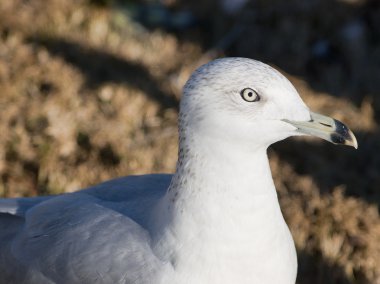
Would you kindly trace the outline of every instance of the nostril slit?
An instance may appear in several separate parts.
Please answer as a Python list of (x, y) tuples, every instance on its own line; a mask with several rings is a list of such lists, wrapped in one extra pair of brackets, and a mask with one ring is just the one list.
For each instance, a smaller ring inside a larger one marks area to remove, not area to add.
[(332, 126), (331, 125), (320, 122), (320, 124), (325, 126), (328, 127), (332, 128)]

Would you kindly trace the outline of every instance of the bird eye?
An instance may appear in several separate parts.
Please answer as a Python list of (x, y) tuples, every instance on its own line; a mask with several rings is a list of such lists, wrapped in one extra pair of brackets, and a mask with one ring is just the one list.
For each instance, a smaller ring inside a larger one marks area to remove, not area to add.
[(257, 93), (257, 92), (250, 88), (246, 88), (242, 90), (240, 94), (243, 99), (248, 102), (256, 102), (260, 100), (260, 96)]

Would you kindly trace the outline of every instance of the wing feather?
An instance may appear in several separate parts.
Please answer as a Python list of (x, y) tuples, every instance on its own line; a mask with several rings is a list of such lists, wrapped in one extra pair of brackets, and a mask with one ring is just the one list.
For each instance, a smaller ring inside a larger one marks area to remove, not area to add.
[(149, 279), (155, 279), (157, 273), (170, 267), (166, 264), (161, 262), (152, 251), (150, 233), (146, 226), (146, 218), (154, 204), (165, 192), (170, 182), (171, 175), (151, 175), (123, 178), (104, 183), (79, 192), (52, 197), (11, 199), (7, 200), (0, 200), (0, 270), (1, 276), (0, 283), (140, 283), (143, 278), (145, 283), (149, 283)]

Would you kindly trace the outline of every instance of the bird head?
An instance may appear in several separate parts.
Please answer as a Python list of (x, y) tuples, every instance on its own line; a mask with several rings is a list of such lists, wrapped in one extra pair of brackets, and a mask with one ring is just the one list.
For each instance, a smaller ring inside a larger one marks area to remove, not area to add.
[(302, 135), (309, 135), (319, 137), (335, 144), (349, 145), (357, 148), (356, 138), (349, 128), (335, 119), (312, 112), (305, 104), (294, 87), (285, 76), (270, 66), (255, 60), (243, 58), (225, 58), (212, 61), (198, 68), (191, 76), (185, 85), (180, 107), (180, 128), (185, 132), (190, 132), (206, 136), (211, 136), (222, 141), (228, 141), (249, 147), (267, 147), (273, 143), (291, 136)]

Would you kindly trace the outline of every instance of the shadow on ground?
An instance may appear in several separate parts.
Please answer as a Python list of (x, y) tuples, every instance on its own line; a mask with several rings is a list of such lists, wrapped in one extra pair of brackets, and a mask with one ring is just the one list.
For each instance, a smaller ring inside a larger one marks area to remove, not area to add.
[(49, 38), (36, 37), (28, 39), (33, 43), (44, 47), (52, 54), (56, 56), (62, 57), (65, 61), (79, 69), (86, 78), (85, 87), (94, 89), (105, 83), (110, 82), (134, 87), (139, 89), (151, 99), (159, 103), (163, 109), (170, 108), (178, 108), (178, 101), (174, 95), (168, 94), (161, 89), (160, 85), (144, 66), (128, 61), (125, 59), (105, 51), (83, 46), (79, 44), (65, 39), (57, 38)]
[(321, 193), (330, 193), (333, 188), (340, 185), (345, 185), (345, 194), (356, 197), (360, 197), (370, 203), (375, 203), (380, 206), (380, 193), (378, 189), (380, 186), (380, 178), (377, 171), (380, 167), (380, 156), (373, 152), (380, 144), (380, 131), (375, 133), (355, 132), (360, 147), (357, 150), (343, 146), (336, 146), (327, 142), (315, 140), (305, 141), (298, 140), (279, 142), (272, 147), (281, 158), (291, 164), (296, 172), (301, 175), (308, 175), (312, 176), (314, 181), (320, 189)]
[[(354, 282), (352, 280), (348, 279), (342, 268), (337, 265), (329, 264), (328, 261), (317, 254), (312, 255), (305, 252), (298, 252), (298, 267), (297, 284), (350, 284)], [(354, 283), (370, 283), (363, 275), (356, 275), (357, 278)]]

